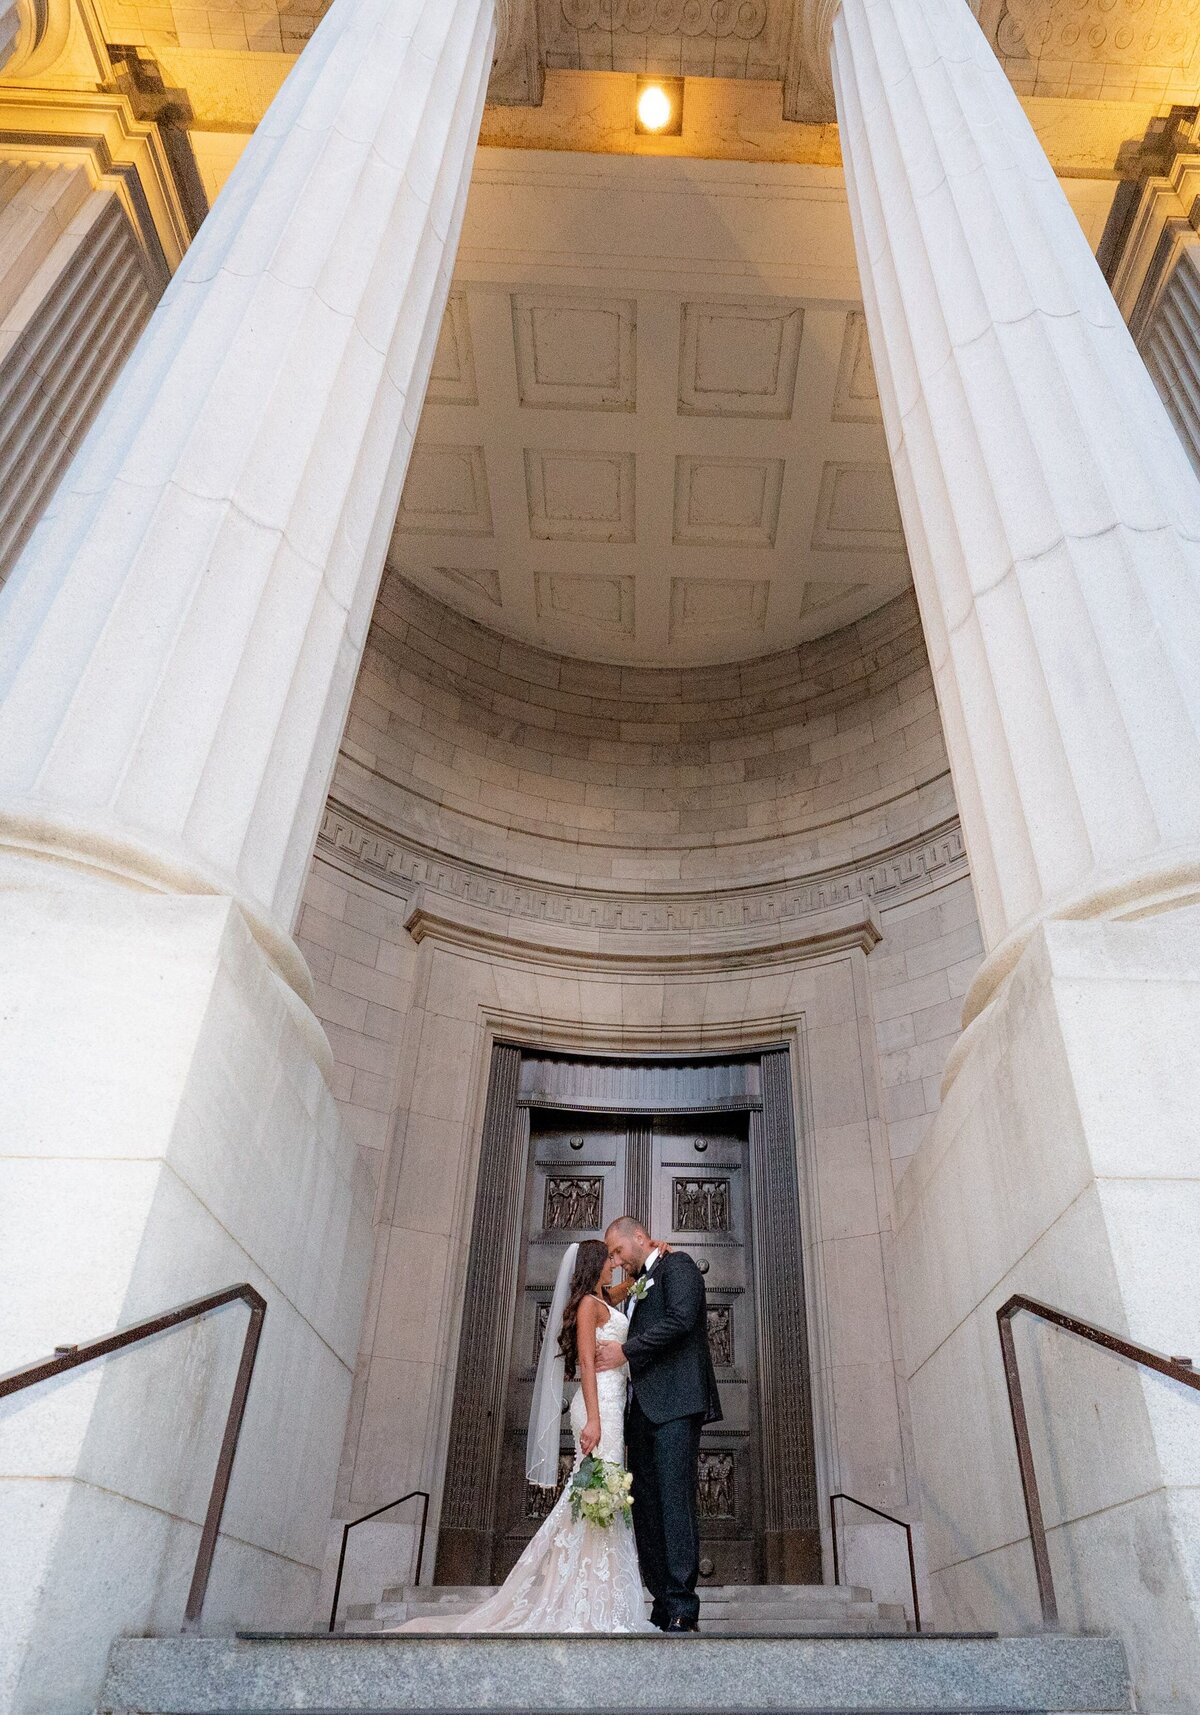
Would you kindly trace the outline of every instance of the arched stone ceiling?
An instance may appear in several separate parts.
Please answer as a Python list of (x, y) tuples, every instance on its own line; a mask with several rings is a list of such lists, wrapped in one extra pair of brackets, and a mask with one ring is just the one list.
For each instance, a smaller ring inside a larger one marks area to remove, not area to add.
[(747, 659), (851, 623), (906, 588), (909, 572), (861, 309), (841, 175), (816, 168), (587, 157), (482, 150), (477, 161), (456, 277), (389, 558), (394, 570), (480, 621), (525, 641), (581, 657), (620, 662), (689, 664)]
[[(891, 600), (911, 582), (865, 327), (842, 171), (802, 164), (636, 158), (483, 148), (476, 161), (453, 288), (388, 559), (393, 571), (495, 631), (569, 656), (616, 663), (685, 666), (749, 660), (842, 628)], [(1072, 180), (1075, 203), (1096, 237), (1113, 188)]]

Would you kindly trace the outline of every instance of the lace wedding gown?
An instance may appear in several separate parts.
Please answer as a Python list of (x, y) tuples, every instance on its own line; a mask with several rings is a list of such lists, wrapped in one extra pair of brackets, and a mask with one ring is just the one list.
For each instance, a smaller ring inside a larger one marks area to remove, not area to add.
[[(643, 1591), (632, 1526), (619, 1517), (606, 1529), (571, 1517), (569, 1482), (498, 1592), (469, 1613), (411, 1620), (400, 1631), (474, 1632), (623, 1633), (654, 1631), (645, 1614)], [(595, 1453), (604, 1460), (624, 1465), (624, 1417), (628, 1368), (623, 1366), (596, 1374), (602, 1438)], [(623, 1342), (629, 1328), (625, 1313), (610, 1307), (609, 1319), (597, 1332), (597, 1343)], [(570, 1419), (575, 1441), (575, 1470), (583, 1459), (578, 1442), (587, 1417), (581, 1386), (571, 1400)]]

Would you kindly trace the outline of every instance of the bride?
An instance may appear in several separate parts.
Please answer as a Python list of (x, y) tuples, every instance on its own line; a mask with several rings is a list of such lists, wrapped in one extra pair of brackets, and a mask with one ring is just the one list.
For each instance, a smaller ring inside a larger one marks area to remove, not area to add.
[[(654, 1631), (645, 1616), (644, 1597), (632, 1526), (619, 1515), (607, 1529), (572, 1517), (569, 1483), (497, 1592), (468, 1613), (409, 1621), (401, 1631), (502, 1631), (620, 1633)], [(623, 1467), (627, 1366), (596, 1371), (597, 1345), (625, 1341), (629, 1319), (609, 1299), (613, 1265), (603, 1241), (589, 1239), (568, 1247), (557, 1277), (537, 1371), (527, 1446), (527, 1476), (533, 1484), (550, 1489), (557, 1484), (564, 1379), (580, 1377), (569, 1411), (575, 1446), (574, 1470), (589, 1453)]]

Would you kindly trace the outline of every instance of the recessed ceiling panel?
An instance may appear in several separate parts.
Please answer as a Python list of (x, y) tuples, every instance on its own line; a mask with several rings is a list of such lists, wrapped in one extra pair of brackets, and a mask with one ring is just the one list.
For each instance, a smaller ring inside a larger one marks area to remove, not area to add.
[(635, 529), (634, 458), (633, 453), (526, 448), (525, 461), (530, 534), (535, 538), (557, 541), (632, 543)]
[(854, 296), (853, 242), (839, 170), (483, 149), (478, 156), (445, 326), (389, 557), (397, 572), (493, 628), (566, 655), (652, 666), (747, 660), (857, 620), (904, 589), (910, 579), (861, 309)]
[(633, 300), (607, 299), (564, 301), (555, 295), (526, 293), (513, 296), (513, 318), (519, 395), (522, 405), (582, 410), (633, 411), (636, 404), (636, 312)]
[(847, 316), (832, 413), (833, 421), (878, 423), (882, 420), (877, 383), (870, 350), (865, 314), (851, 311)]
[(874, 463), (830, 462), (824, 466), (812, 541), (815, 548), (844, 551), (878, 548), (902, 550), (904, 545), (901, 521), (890, 466), (884, 461)]
[(437, 445), (418, 440), (412, 453), (397, 525), (403, 530), (428, 534), (491, 535), (492, 519), (484, 449), (480, 446)]
[(466, 294), (460, 290), (450, 294), (435, 354), (427, 397), (437, 402), (475, 405), (478, 400)]
[(677, 544), (695, 547), (734, 545), (745, 548), (771, 548), (775, 545), (785, 461), (777, 458), (736, 458), (708, 455), (683, 455), (676, 460), (674, 540)]
[(685, 415), (785, 418), (792, 416), (804, 311), (768, 304), (687, 304), (683, 305), (678, 410)]

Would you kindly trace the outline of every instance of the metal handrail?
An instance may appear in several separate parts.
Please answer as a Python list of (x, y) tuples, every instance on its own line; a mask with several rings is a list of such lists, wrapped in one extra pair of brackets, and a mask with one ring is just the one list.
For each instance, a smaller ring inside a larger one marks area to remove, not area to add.
[(1020, 1294), (1011, 1296), (996, 1313), (1012, 1421), (1044, 1627), (1049, 1630), (1058, 1629), (1059, 1617), (1039, 1492), (1021, 1384), (1012, 1325), (1015, 1316), (1023, 1311), (1114, 1353), (1200, 1391), (1200, 1377), (1189, 1358), (1163, 1355), (1102, 1327)]
[(429, 1491), (416, 1490), (409, 1492), (403, 1496), (349, 1522), (344, 1527), (328, 1627), (330, 1633), (334, 1633), (349, 1534), (352, 1529), (411, 1499), (420, 1498), (422, 1502), (420, 1529), (414, 1582), (419, 1585), (424, 1552), (430, 1497)]
[(266, 1300), (249, 1283), (239, 1283), (92, 1341), (56, 1347), (53, 1356), (0, 1376), (0, 1400), (60, 1374), (201, 1317), (234, 1301), (246, 1302), (250, 1315), (185, 1610), (184, 1632), (197, 1628), (204, 1602), (266, 1310)]
[(841, 1499), (902, 1528), (905, 1532), (913, 1603), (914, 1629), (918, 1632), (922, 1631), (912, 1528), (908, 1522), (856, 1497), (839, 1491), (830, 1495), (829, 1501), (833, 1554), (834, 1585), (840, 1582), (840, 1566), (838, 1544), (837, 1519), (835, 1503)]

